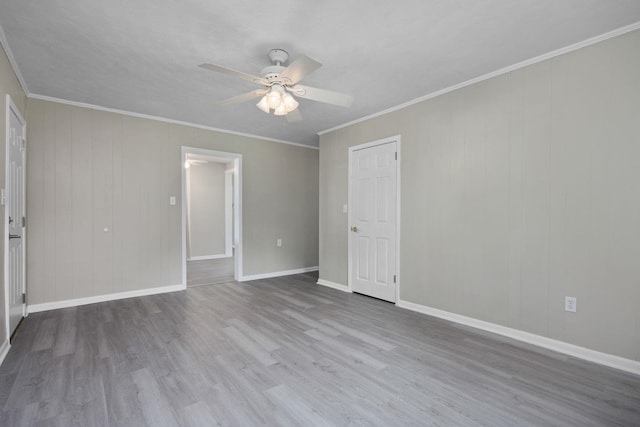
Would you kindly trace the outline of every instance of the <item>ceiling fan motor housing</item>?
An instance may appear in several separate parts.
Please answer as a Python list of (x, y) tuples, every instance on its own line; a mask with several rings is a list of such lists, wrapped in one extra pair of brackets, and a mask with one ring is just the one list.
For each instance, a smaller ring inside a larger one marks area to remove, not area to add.
[(261, 75), (271, 84), (281, 81), (278, 78), (279, 75), (286, 67), (282, 65), (288, 60), (289, 54), (285, 50), (281, 49), (271, 49), (268, 53), (268, 57), (274, 65), (269, 66), (265, 68), (261, 71)]
[(270, 83), (273, 83), (279, 81), (278, 77), (286, 67), (278, 65), (273, 65), (265, 68), (261, 71), (261, 75)]

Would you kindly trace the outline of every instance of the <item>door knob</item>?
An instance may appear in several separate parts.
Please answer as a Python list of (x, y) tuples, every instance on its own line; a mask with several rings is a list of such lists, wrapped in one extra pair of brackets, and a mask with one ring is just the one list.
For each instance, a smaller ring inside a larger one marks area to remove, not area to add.
[(357, 232), (358, 230), (359, 229), (355, 226), (352, 226), (351, 229), (352, 232)]

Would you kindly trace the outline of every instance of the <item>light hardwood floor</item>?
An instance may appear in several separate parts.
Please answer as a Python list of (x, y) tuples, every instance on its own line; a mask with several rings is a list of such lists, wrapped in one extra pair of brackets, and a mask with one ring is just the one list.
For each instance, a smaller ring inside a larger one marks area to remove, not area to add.
[(315, 285), (312, 273), (245, 283), (230, 283), (192, 288), (185, 291), (32, 314), (24, 322), (0, 371), (0, 426), (236, 426), (335, 425), (400, 426), (410, 425), (563, 426), (640, 425), (640, 381), (639, 377), (398, 308), (392, 304)]

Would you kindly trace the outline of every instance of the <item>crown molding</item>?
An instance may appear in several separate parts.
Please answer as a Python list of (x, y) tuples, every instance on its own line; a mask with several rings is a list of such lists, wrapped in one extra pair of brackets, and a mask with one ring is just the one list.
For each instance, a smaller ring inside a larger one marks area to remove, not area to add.
[(567, 46), (532, 58), (500, 69), (443, 89), (431, 93), (398, 105), (325, 130), (318, 132), (317, 135), (321, 136), (331, 132), (387, 114), (445, 94), (519, 69), (586, 47), (626, 33), (640, 29), (640, 21), (614, 30)]

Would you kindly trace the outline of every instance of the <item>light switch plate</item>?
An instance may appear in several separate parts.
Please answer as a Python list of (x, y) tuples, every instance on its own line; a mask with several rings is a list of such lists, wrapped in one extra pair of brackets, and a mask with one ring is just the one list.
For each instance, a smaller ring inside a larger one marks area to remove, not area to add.
[(169, 201), (170, 205), (176, 205), (176, 197), (174, 196), (170, 196), (170, 197)]

